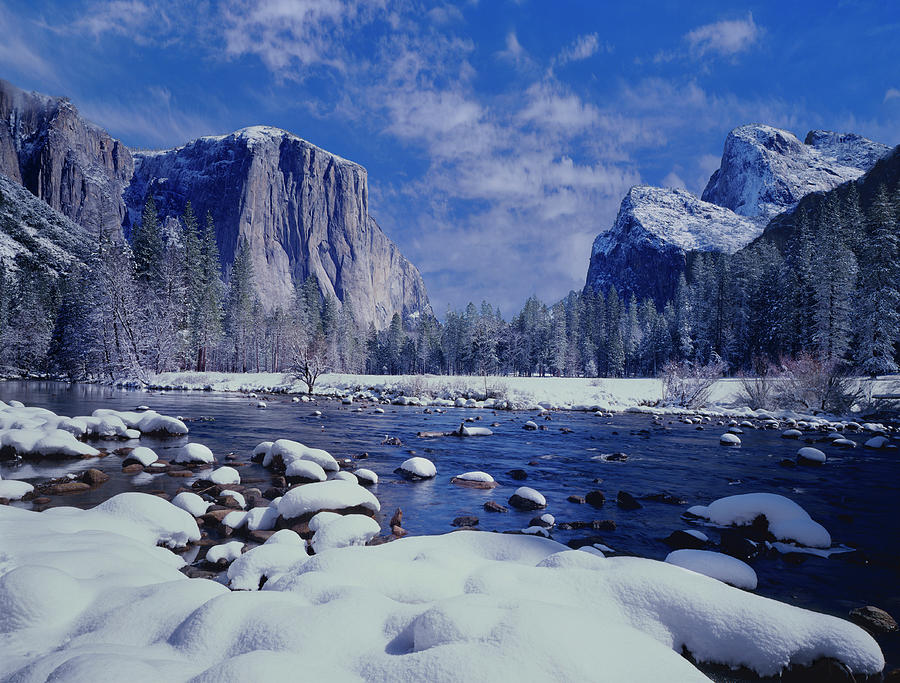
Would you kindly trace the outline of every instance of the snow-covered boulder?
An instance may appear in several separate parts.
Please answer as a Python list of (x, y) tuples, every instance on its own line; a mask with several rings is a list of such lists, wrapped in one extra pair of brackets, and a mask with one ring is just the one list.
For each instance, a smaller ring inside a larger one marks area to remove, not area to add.
[(491, 475), (485, 472), (479, 471), (473, 471), (460, 474), (451, 479), (451, 483), (462, 486), (471, 488), (488, 489), (492, 489), (496, 487), (497, 483)]
[(354, 471), (354, 472), (360, 485), (367, 486), (378, 484), (378, 475), (373, 471), (366, 468), (360, 468)]
[(296, 566), (300, 565), (309, 558), (305, 547), (286, 543), (266, 544), (253, 548), (234, 560), (227, 570), (228, 585), (234, 590), (257, 591), (264, 580), (273, 580)]
[(0, 498), (8, 500), (20, 500), (26, 495), (32, 492), (35, 488), (30, 483), (16, 480), (6, 480), (0, 479)]
[(533, 421), (531, 420), (527, 420), (523, 425), (523, 429), (533, 431), (538, 429), (538, 425)]
[(509, 504), (517, 509), (530, 510), (542, 509), (546, 507), (547, 503), (545, 497), (535, 489), (525, 486), (518, 488), (508, 500)]
[(810, 447), (803, 447), (798, 450), (797, 457), (799, 463), (804, 464), (818, 465), (826, 463), (826, 457), (825, 453), (818, 449)]
[(423, 457), (415, 456), (403, 462), (395, 471), (405, 477), (411, 479), (429, 479), (435, 477), (437, 473), (435, 465), (431, 461)]
[(311, 542), (312, 549), (318, 554), (333, 548), (340, 548), (355, 545), (364, 545), (380, 532), (379, 524), (373, 519), (365, 515), (351, 514), (331, 520), (316, 530)]
[(176, 454), (172, 460), (173, 463), (196, 464), (212, 464), (216, 461), (212, 452), (207, 446), (197, 443), (190, 443), (183, 446)]
[(301, 485), (292, 489), (285, 493), (278, 505), (278, 512), (285, 519), (295, 519), (324, 510), (336, 511), (360, 508), (374, 513), (380, 511), (380, 504), (375, 496), (365, 488), (354, 483), (336, 480)]
[(713, 502), (708, 506), (693, 506), (686, 511), (691, 515), (722, 525), (746, 526), (752, 524), (757, 517), (762, 516), (767, 520), (769, 532), (779, 541), (795, 541), (801, 545), (816, 548), (827, 548), (831, 546), (831, 537), (826, 529), (811, 519), (807, 512), (795, 502), (781, 495), (769, 493), (750, 493), (724, 497)]
[(876, 436), (869, 439), (864, 443), (865, 447), (873, 449), (880, 449), (884, 448), (888, 445), (889, 441), (887, 437), (883, 436)]
[(123, 459), (123, 465), (134, 464), (139, 464), (145, 467), (150, 465), (158, 460), (158, 456), (153, 450), (148, 447), (142, 446), (137, 446)]
[(756, 572), (746, 563), (736, 558), (721, 553), (696, 549), (680, 549), (672, 552), (665, 558), (666, 562), (724, 582), (738, 588), (749, 590), (755, 590), (758, 582)]
[(156, 537), (156, 544), (163, 544), (169, 547), (178, 547), (200, 539), (200, 533), (196, 521), (192, 515), (175, 505), (154, 495), (135, 492), (125, 492), (112, 497), (94, 508), (90, 513), (111, 516), (118, 520), (127, 520), (140, 527)]
[(220, 561), (230, 563), (240, 557), (243, 551), (244, 543), (240, 541), (232, 541), (213, 546), (207, 551), (206, 558), (207, 561), (214, 564)]
[(279, 514), (277, 507), (255, 507), (248, 511), (245, 520), (248, 531), (267, 530), (271, 530), (275, 528)]
[(185, 423), (177, 418), (158, 414), (152, 411), (146, 411), (142, 416), (136, 426), (143, 434), (163, 436), (180, 436), (188, 434), (189, 430)]
[(186, 511), (194, 517), (199, 517), (205, 515), (212, 503), (205, 500), (195, 493), (186, 491), (182, 491), (175, 496), (172, 500), (172, 504)]
[(720, 436), (719, 441), (721, 445), (728, 446), (740, 446), (741, 442), (740, 438), (736, 435), (732, 433), (725, 433)]
[(240, 484), (240, 474), (235, 468), (228, 466), (223, 466), (214, 470), (209, 476), (209, 480), (216, 484), (225, 485), (236, 485)]
[(319, 465), (313, 461), (300, 459), (295, 459), (288, 464), (285, 471), (285, 476), (290, 483), (305, 483), (326, 481), (327, 477), (325, 470)]

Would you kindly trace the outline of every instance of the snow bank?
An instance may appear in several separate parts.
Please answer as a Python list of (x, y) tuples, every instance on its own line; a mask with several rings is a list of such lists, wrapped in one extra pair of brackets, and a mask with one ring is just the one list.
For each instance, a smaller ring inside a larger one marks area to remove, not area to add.
[(781, 495), (768, 493), (749, 493), (722, 498), (715, 501), (708, 506), (694, 506), (688, 509), (689, 514), (708, 520), (716, 524), (742, 526), (750, 525), (760, 514), (768, 520), (769, 530), (779, 541), (795, 541), (801, 545), (818, 548), (827, 548), (831, 546), (831, 537), (827, 530), (812, 519), (804, 509), (793, 501)]
[(681, 653), (683, 647), (698, 660), (747, 667), (765, 676), (830, 656), (859, 674), (877, 674), (885, 663), (876, 641), (853, 623), (752, 595), (700, 574), (640, 557), (604, 558), (576, 551), (544, 538), (468, 531), (403, 539), (379, 546), (332, 548), (310, 558), (291, 531), (235, 558), (227, 573), (233, 593), (214, 581), (186, 579), (177, 569), (183, 561), (155, 543), (159, 513), (120, 519), (110, 511), (59, 509), (38, 513), (0, 506), (0, 629), (4, 656), (0, 658), (0, 680), (257, 680), (296, 677), (299, 671), (319, 680), (707, 680)]
[(672, 551), (665, 559), (665, 562), (719, 580), (736, 587), (755, 591), (758, 581), (757, 576), (752, 567), (740, 560), (725, 554), (705, 550), (687, 549)]

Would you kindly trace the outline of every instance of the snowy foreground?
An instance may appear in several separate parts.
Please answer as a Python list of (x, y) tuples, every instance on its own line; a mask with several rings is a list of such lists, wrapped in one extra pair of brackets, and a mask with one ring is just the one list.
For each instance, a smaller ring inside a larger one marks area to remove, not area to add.
[(671, 564), (632, 557), (606, 558), (538, 537), (469, 531), (401, 539), (383, 545), (330, 548), (310, 557), (288, 531), (243, 555), (245, 571), (268, 578), (260, 591), (232, 591), (214, 580), (186, 578), (179, 570), (183, 559), (165, 547), (194, 542), (201, 536), (193, 516), (159, 497), (125, 492), (90, 510), (55, 508), (41, 513), (0, 506), (0, 652), (0, 677), (20, 680), (228, 681), (294, 679), (301, 670), (309, 680), (450, 681), (503, 680), (706, 680), (681, 653), (685, 648), (695, 660), (747, 667), (766, 676), (828, 656), (862, 674), (877, 673), (885, 665), (879, 646), (866, 632), (849, 622), (764, 598)]
[[(330, 373), (322, 375), (316, 384), (315, 393), (320, 395), (386, 401), (401, 405), (451, 406), (527, 410), (543, 408), (590, 411), (627, 411), (661, 414), (699, 413), (733, 417), (757, 417), (759, 412), (746, 407), (741, 400), (742, 387), (739, 379), (721, 379), (712, 387), (706, 408), (701, 411), (691, 410), (678, 406), (661, 406), (662, 384), (660, 379), (642, 378), (613, 379), (540, 377), (474, 376), (355, 375)], [(169, 372), (153, 376), (145, 383), (136, 381), (120, 382), (122, 386), (176, 390), (205, 390), (229, 392), (283, 393), (304, 394), (307, 386), (286, 373), (225, 373)], [(900, 394), (900, 376), (887, 376), (872, 383), (872, 392)], [(807, 417), (787, 411), (773, 411), (777, 417)]]

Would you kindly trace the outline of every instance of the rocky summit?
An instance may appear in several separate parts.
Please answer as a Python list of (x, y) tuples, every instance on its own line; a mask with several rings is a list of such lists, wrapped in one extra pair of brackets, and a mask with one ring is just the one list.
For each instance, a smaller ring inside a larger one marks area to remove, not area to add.
[(426, 290), (420, 275), (368, 213), (368, 182), (365, 168), (319, 148), (286, 131), (260, 126), (243, 129), (229, 135), (204, 137), (177, 148), (158, 152), (135, 152), (81, 116), (69, 100), (21, 90), (0, 79), (0, 172), (63, 215), (94, 234), (129, 235), (149, 192), (165, 220), (178, 218), (189, 200), (201, 221), (208, 210), (214, 218), (223, 269), (226, 275), (241, 243), (250, 249), (258, 295), (268, 310), (290, 303), (294, 281), (317, 275), (322, 295), (334, 295), (341, 305), (349, 304), (358, 323), (385, 328), (395, 312), (405, 316), (430, 310)]
[(759, 124), (737, 127), (727, 136), (719, 170), (714, 171), (700, 199), (687, 191), (641, 186), (633, 187), (623, 200), (613, 227), (594, 240), (585, 288), (604, 291), (614, 285), (621, 294), (653, 298), (659, 306), (671, 298), (690, 252), (716, 252), (733, 253), (758, 237), (772, 218), (792, 209), (807, 194), (829, 190), (844, 182), (857, 179), (890, 151), (889, 147), (854, 134), (844, 134), (827, 131), (811, 131), (803, 143), (790, 132)]
[(856, 135), (813, 131), (807, 137), (813, 144), (804, 144), (790, 132), (765, 125), (754, 124), (737, 127), (726, 138), (720, 168), (714, 172), (701, 196), (703, 200), (731, 209), (738, 214), (766, 222), (776, 215), (792, 207), (804, 196), (812, 192), (829, 190), (844, 182), (856, 179), (871, 167), (889, 148)]

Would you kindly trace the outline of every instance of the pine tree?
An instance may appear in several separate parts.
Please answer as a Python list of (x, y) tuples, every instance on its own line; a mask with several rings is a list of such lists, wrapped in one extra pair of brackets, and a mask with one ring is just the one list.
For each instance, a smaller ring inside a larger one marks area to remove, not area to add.
[(611, 377), (620, 377), (624, 374), (625, 364), (625, 354), (622, 330), (622, 304), (615, 287), (611, 286), (606, 299), (606, 347), (607, 374)]
[(205, 371), (210, 361), (210, 357), (218, 344), (222, 331), (222, 284), (220, 276), (220, 263), (214, 223), (211, 215), (208, 211), (200, 252), (201, 275), (200, 286), (200, 298), (197, 303), (195, 327), (198, 337), (196, 345), (197, 351), (196, 370)]
[(812, 338), (820, 357), (830, 360), (840, 359), (848, 348), (852, 335), (853, 298), (856, 283), (857, 263), (853, 252), (844, 242), (836, 196), (830, 193), (823, 202), (817, 222), (818, 243), (828, 248), (816, 250), (815, 255), (815, 277), (813, 285), (814, 299), (814, 326)]
[(252, 308), (256, 300), (252, 259), (246, 243), (241, 242), (238, 247), (232, 267), (225, 304), (225, 331), (231, 342), (233, 354), (232, 359), (232, 366), (235, 371), (246, 372), (248, 367), (248, 347), (250, 336)]
[(900, 244), (898, 219), (894, 214), (886, 190), (882, 185), (878, 190), (869, 212), (869, 229), (862, 251), (858, 312), (856, 361), (862, 371), (873, 376), (878, 374), (898, 372), (898, 367), (894, 355), (900, 331)]
[(160, 286), (160, 271), (163, 255), (164, 246), (159, 224), (156, 206), (152, 196), (148, 194), (143, 211), (140, 225), (135, 227), (132, 234), (132, 251), (136, 278), (156, 288)]

